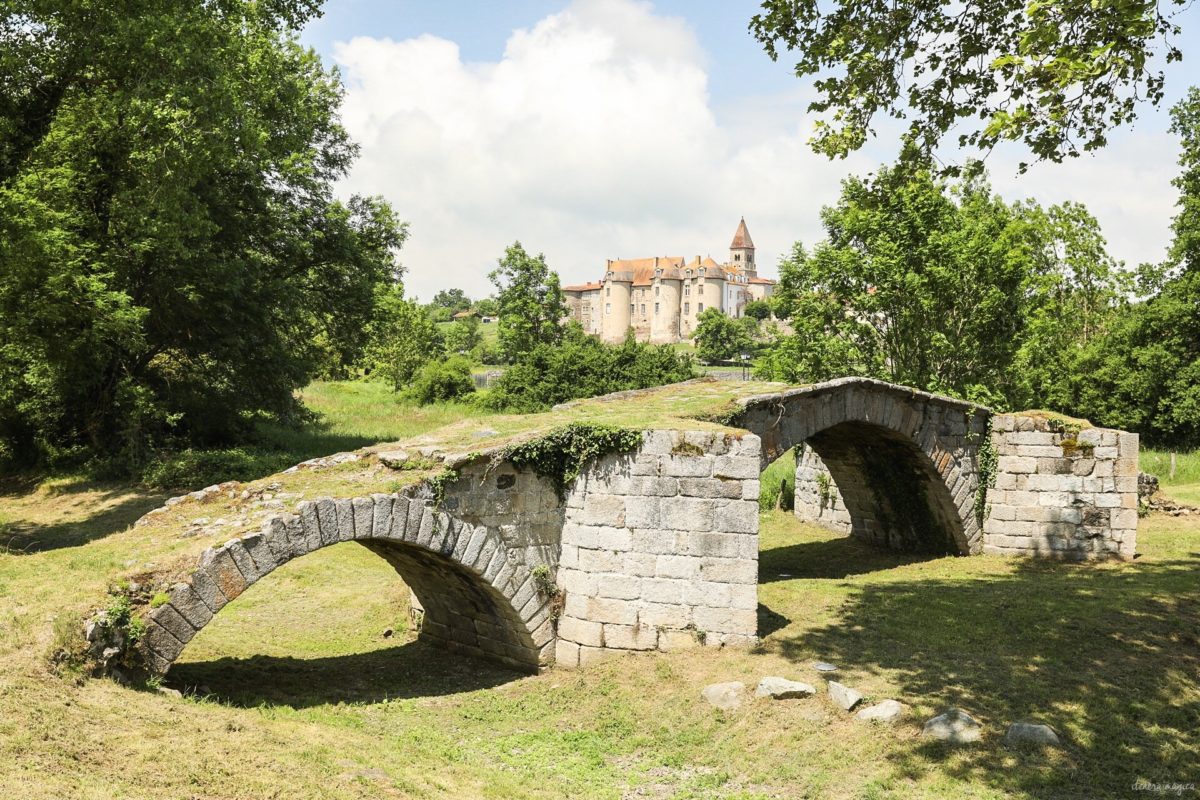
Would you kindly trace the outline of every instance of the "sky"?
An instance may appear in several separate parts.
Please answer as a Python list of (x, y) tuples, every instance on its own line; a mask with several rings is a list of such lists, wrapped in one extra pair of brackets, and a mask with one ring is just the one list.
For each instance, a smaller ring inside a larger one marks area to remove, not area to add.
[[(877, 138), (845, 160), (830, 161), (810, 150), (812, 85), (795, 77), (786, 56), (773, 63), (746, 29), (759, 4), (753, 0), (327, 0), (322, 17), (310, 23), (300, 38), (340, 71), (346, 86), (342, 120), (362, 153), (338, 192), (383, 195), (411, 227), (401, 255), (408, 293), (428, 301), (437, 290), (455, 286), (478, 298), (493, 291), (487, 276), (513, 241), (545, 257), (567, 285), (601, 278), (608, 258), (668, 255), (725, 257), (739, 218), (744, 216), (755, 243), (761, 274), (771, 277), (793, 243), (821, 240), (820, 209), (837, 201), (842, 178), (869, 173), (897, 155), (895, 129), (881, 129)], [(1200, 26), (1178, 41), (1186, 61), (1168, 66), (1166, 97), (1159, 108), (1144, 106), (1136, 126), (1113, 133), (1105, 150), (1060, 164), (1041, 163), (1019, 176), (1016, 164), (1030, 158), (1014, 145), (999, 149), (987, 159), (993, 188), (1009, 201), (1031, 197), (1044, 204), (1082, 201), (1100, 221), (1112, 255), (1130, 265), (1162, 259), (1174, 210), (1177, 143), (1168, 132), (1167, 108), (1186, 93), (1190, 53), (1200, 53)]]

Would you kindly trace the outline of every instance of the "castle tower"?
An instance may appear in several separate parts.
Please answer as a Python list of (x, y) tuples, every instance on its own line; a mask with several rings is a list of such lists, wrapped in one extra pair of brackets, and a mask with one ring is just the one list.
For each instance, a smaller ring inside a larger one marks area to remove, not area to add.
[(747, 278), (757, 278), (757, 267), (755, 261), (755, 248), (743, 217), (740, 221), (731, 244), (729, 263), (733, 266), (743, 271)]

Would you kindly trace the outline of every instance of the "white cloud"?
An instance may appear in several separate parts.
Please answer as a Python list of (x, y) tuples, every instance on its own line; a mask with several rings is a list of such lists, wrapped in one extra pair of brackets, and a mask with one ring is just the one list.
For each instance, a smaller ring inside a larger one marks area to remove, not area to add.
[[(459, 286), (475, 297), (491, 291), (486, 277), (507, 245), (518, 238), (529, 249), (542, 252), (567, 283), (599, 278), (606, 258), (651, 255), (724, 255), (740, 214), (746, 216), (763, 265), (773, 265), (796, 238), (811, 242), (820, 237), (819, 208), (836, 200), (843, 175), (866, 172), (892, 154), (886, 150), (832, 163), (810, 152), (795, 114), (771, 113), (774, 106), (797, 106), (797, 98), (750, 97), (717, 117), (708, 94), (709, 59), (685, 21), (655, 14), (650, 4), (633, 0), (578, 0), (562, 11), (511, 35), (498, 63), (465, 63), (455, 43), (428, 35), (402, 41), (361, 37), (336, 45), (334, 54), (348, 85), (343, 120), (363, 153), (344, 189), (385, 195), (412, 226), (412, 237), (402, 253), (410, 291), (426, 299), (443, 287)], [(1160, 236), (1164, 177), (1161, 154), (1140, 150), (1135, 142), (1117, 171), (1073, 164), (1010, 182), (1011, 168), (996, 175), (996, 187), (1009, 196), (1035, 194), (1045, 202), (1081, 198), (1099, 214), (1119, 258), (1144, 246), (1148, 238)], [(1108, 222), (1121, 220), (1120, 234)]]

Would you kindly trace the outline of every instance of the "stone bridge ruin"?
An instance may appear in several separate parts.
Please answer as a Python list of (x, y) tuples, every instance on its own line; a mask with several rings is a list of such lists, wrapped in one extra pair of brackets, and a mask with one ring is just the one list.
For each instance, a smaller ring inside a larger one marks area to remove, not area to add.
[(645, 430), (636, 451), (595, 458), (564, 491), (533, 471), (477, 454), (460, 458), (453, 481), (371, 496), (301, 502), (295, 514), (279, 516), (254, 533), (205, 551), (193, 573), (169, 591), (169, 601), (148, 611), (141, 649), (152, 672), (165, 673), (197, 632), (250, 585), (292, 559), (341, 542), (356, 541), (389, 561), (424, 609), (419, 639), (531, 672), (552, 663), (575, 667), (615, 652), (752, 643), (758, 635), (758, 484), (763, 467), (790, 449), (797, 448), (797, 515), (883, 547), (939, 554), (1006, 554), (1078, 559), (1133, 556), (1137, 522), (1137, 436), (1126, 432), (1076, 428), (1043, 416), (997, 415), (977, 405), (872, 380), (851, 378), (742, 399), (721, 428)]

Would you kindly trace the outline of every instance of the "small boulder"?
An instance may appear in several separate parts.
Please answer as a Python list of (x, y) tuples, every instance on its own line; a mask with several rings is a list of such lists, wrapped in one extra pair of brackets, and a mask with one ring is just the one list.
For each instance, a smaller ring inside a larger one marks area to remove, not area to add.
[(832, 701), (838, 706), (846, 711), (850, 711), (862, 701), (863, 695), (856, 690), (835, 681), (828, 681), (829, 695)]
[(862, 709), (856, 715), (856, 719), (863, 721), (876, 721), (889, 724), (894, 722), (902, 716), (905, 710), (905, 705), (895, 700), (889, 699)]
[(405, 451), (399, 451), (382, 452), (378, 454), (379, 460), (387, 466), (393, 468), (398, 469), (403, 468), (409, 459), (409, 454)]
[(1004, 737), (1004, 744), (1008, 746), (1025, 745), (1060, 747), (1061, 743), (1055, 731), (1050, 727), (1044, 724), (1021, 722), (1017, 722), (1010, 725)]
[(815, 694), (816, 689), (811, 685), (774, 676), (769, 676), (761, 679), (756, 688), (755, 693), (756, 697), (770, 697), (774, 699), (790, 699), (807, 697)]
[(962, 744), (979, 741), (981, 737), (981, 725), (963, 710), (952, 708), (928, 720), (923, 727), (922, 736), (936, 739), (953, 744)]
[(713, 706), (722, 710), (737, 710), (742, 704), (742, 699), (746, 686), (740, 681), (711, 684), (702, 690), (702, 696)]

